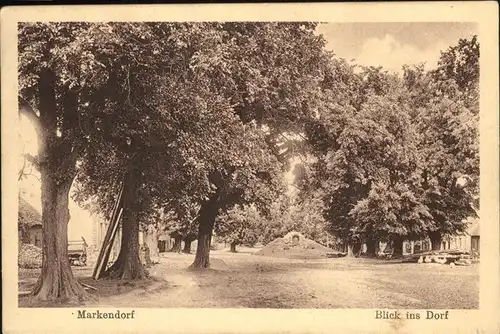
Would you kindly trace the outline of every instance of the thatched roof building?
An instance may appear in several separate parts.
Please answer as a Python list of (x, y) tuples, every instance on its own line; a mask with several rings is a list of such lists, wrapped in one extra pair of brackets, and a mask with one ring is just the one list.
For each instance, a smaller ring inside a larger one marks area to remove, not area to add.
[(21, 197), (19, 198), (18, 219), (18, 229), (25, 229), (33, 227), (42, 225), (42, 217), (38, 210), (36, 209), (29, 203)]

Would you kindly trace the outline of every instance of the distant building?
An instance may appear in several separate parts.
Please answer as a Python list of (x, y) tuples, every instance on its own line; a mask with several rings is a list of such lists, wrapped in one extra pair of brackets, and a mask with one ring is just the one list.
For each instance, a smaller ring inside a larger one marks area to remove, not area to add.
[(32, 244), (38, 247), (42, 247), (42, 217), (39, 211), (37, 210), (23, 198), (19, 196), (18, 221), (18, 227), (19, 245), (23, 244)]
[(471, 219), (469, 225), (468, 229), (464, 232), (456, 235), (448, 236), (444, 237), (440, 247), (441, 250), (462, 250), (466, 251), (471, 252), (471, 254), (479, 256), (480, 248), (480, 236), (479, 219)]
[[(479, 219), (470, 218), (469, 221), (469, 227), (465, 232), (452, 235), (444, 235), (439, 248), (441, 250), (458, 250), (470, 252), (473, 255), (478, 257), (480, 254), (480, 236)], [(430, 239), (426, 238), (418, 241), (405, 241), (403, 244), (403, 254), (412, 254), (417, 252), (431, 250), (432, 246)]]

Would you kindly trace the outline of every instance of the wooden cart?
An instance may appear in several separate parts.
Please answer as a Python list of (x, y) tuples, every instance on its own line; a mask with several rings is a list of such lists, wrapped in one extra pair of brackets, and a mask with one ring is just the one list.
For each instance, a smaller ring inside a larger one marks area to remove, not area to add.
[(86, 266), (87, 262), (87, 249), (88, 245), (82, 237), (82, 240), (70, 241), (68, 243), (68, 254), (69, 260), (71, 265), (75, 265)]

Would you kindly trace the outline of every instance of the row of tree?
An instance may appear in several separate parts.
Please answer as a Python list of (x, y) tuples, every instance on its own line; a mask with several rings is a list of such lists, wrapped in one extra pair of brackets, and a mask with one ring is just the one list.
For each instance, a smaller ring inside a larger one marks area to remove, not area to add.
[(197, 205), (198, 245), (193, 267), (208, 267), (211, 235), (218, 212), (236, 204), (253, 203), (263, 210), (283, 188), (281, 176), (286, 158), (278, 148), (280, 133), (296, 128), (298, 118), (310, 115), (322, 64), (328, 60), (323, 51), (324, 40), (314, 34), (315, 25), (304, 23), (262, 24), (257, 23), (24, 23), (19, 26), (19, 89), (20, 111), (32, 120), (38, 133), (39, 153), (30, 159), (40, 172), (42, 187), (43, 247), (44, 261), (41, 275), (33, 292), (39, 299), (80, 298), (85, 293), (73, 276), (67, 258), (68, 197), (70, 188), (75, 185), (75, 199), (81, 203), (90, 203), (109, 216), (119, 185), (124, 182), (122, 229), (122, 246), (118, 259), (108, 270), (109, 276), (131, 279), (143, 278), (146, 274), (139, 260), (138, 232), (141, 224), (153, 223), (164, 214), (174, 214), (181, 222), (190, 220), (193, 204)]
[[(305, 123), (305, 134), (295, 151), (302, 155), (302, 163), (295, 168), (296, 185), (300, 190), (298, 200), (283, 205), (281, 212), (276, 204), (270, 222), (241, 225), (247, 218), (240, 217), (244, 211), (238, 210), (234, 217), (223, 220), (225, 231), (237, 226), (233, 234), (225, 232), (234, 243), (242, 242), (251, 230), (260, 231), (257, 239), (266, 243), (293, 230), (300, 231), (309, 237), (327, 245), (329, 240), (325, 236), (325, 230), (345, 243), (339, 246), (353, 255), (353, 247), (366, 243), (368, 256), (374, 256), (380, 240), (391, 243), (396, 255), (401, 254), (403, 241), (429, 238), (433, 249), (439, 249), (443, 236), (463, 232), (468, 228), (468, 218), (476, 216), (478, 211), (479, 153), (478, 131), (479, 111), (479, 44), (476, 37), (459, 40), (459, 44), (443, 51), (437, 68), (426, 72), (423, 64), (403, 67), (403, 76), (388, 73), (381, 68), (368, 67), (356, 72), (356, 66), (349, 66), (341, 61), (333, 60), (330, 71), (332, 80), (322, 87), (324, 100), (315, 117)], [(240, 223), (227, 225), (227, 221)], [(240, 231), (244, 225), (248, 232)]]
[(337, 94), (327, 94), (332, 98), (307, 129), (307, 138), (313, 153), (313, 162), (301, 168), (298, 174), (302, 195), (313, 195), (323, 199), (326, 209), (325, 214), (330, 230), (343, 239), (351, 252), (353, 243), (366, 243), (368, 254), (374, 255), (378, 241), (391, 242), (396, 253), (402, 252), (402, 240), (416, 240), (429, 237), (434, 250), (440, 248), (442, 236), (466, 231), (468, 218), (476, 216), (478, 208), (479, 152), (479, 44), (476, 37), (467, 40), (463, 39), (442, 53), (436, 69), (425, 71), (424, 65), (404, 66), (402, 77), (387, 73), (381, 68), (366, 68), (357, 76), (344, 67), (346, 72), (336, 84), (342, 88)]
[[(360, 72), (325, 50), (325, 40), (315, 33), (315, 23), (102, 23), (66, 23), (24, 23), (19, 25), (19, 110), (33, 121), (38, 135), (39, 153), (29, 161), (40, 171), (42, 187), (43, 268), (33, 294), (41, 300), (85, 298), (85, 292), (73, 276), (67, 257), (68, 197), (73, 186), (75, 200), (109, 216), (120, 184), (124, 184), (121, 250), (117, 260), (106, 272), (111, 278), (138, 279), (148, 276), (139, 259), (138, 230), (151, 225), (169, 224), (180, 240), (198, 239), (193, 268), (207, 268), (213, 229), (237, 243), (257, 237), (250, 226), (258, 219), (269, 240), (283, 232), (283, 213), (291, 208), (280, 199), (287, 189), (282, 176), (293, 156), (301, 155), (314, 162), (301, 169), (298, 185), (301, 197), (290, 220), (293, 229), (328, 221), (328, 229), (349, 242), (356, 234), (365, 237), (415, 237), (430, 233), (444, 233), (464, 229), (461, 219), (470, 213), (470, 198), (477, 189), (477, 80), (478, 44), (475, 38), (445, 52), (437, 71), (425, 72), (422, 67), (406, 68), (402, 79), (370, 67)], [(471, 181), (458, 188), (456, 180), (467, 174)]]

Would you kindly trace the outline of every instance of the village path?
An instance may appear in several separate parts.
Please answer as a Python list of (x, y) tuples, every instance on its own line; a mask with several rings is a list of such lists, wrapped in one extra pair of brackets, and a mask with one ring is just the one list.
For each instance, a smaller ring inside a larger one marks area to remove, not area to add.
[(168, 253), (161, 259), (161, 263), (150, 268), (150, 272), (157, 280), (151, 285), (123, 294), (100, 297), (97, 305), (113, 307), (150, 307), (154, 308), (173, 307), (204, 308), (388, 308), (478, 308), (478, 267), (452, 267), (436, 264), (406, 264), (375, 260), (342, 258), (338, 259), (300, 260), (282, 259), (253, 255), (247, 250), (234, 254), (225, 250), (213, 252), (211, 256), (214, 269), (202, 271), (191, 271), (186, 269), (193, 260), (194, 255)]

